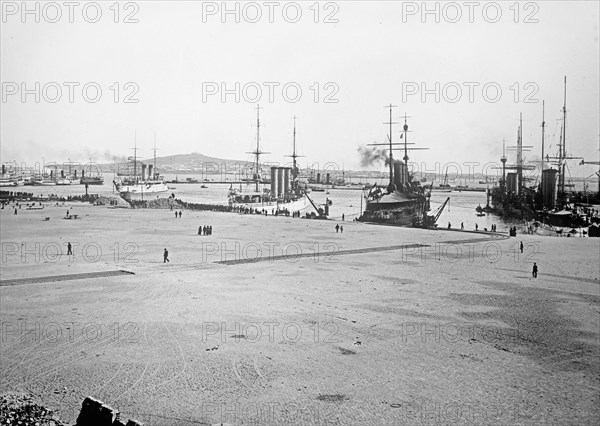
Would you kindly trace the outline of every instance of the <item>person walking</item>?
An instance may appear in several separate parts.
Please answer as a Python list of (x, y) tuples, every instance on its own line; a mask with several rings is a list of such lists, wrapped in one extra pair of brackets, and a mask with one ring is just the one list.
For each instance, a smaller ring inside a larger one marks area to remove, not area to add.
[(520, 252), (523, 253), (523, 250), (524, 246), (522, 240), (520, 243)]
[(168, 258), (168, 256), (169, 254), (167, 249), (165, 247), (163, 255), (163, 263), (165, 263), (170, 262)]
[(464, 224), (465, 223), (461, 222), (461, 230), (464, 230)]
[(343, 226), (340, 226), (340, 233), (343, 233)]
[(533, 278), (537, 278), (538, 268), (536, 263), (534, 262), (533, 268), (532, 270), (532, 274)]
[(338, 224), (336, 224), (335, 229), (336, 229), (336, 233), (340, 233), (339, 232), (340, 225)]
[(72, 246), (70, 242), (68, 242), (67, 247), (67, 255), (73, 255), (72, 250)]
[(202, 235), (202, 226), (199, 226), (198, 231), (198, 235)]

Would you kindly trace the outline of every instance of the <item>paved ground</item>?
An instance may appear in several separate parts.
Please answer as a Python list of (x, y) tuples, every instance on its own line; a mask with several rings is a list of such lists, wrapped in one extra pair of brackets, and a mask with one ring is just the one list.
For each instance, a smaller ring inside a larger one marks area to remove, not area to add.
[[(523, 237), (512, 238), (457, 231), (426, 231), (344, 222), (344, 234), (335, 233), (335, 223), (297, 219), (184, 212), (182, 219), (173, 219), (169, 211), (114, 210), (81, 206), (71, 208), (82, 220), (63, 220), (64, 208), (12, 213), (1, 211), (2, 254), (0, 392), (30, 392), (41, 403), (60, 412), (63, 420), (74, 421), (84, 396), (91, 395), (122, 411), (124, 418), (137, 418), (150, 425), (239, 424), (597, 424), (600, 418), (599, 239)], [(214, 225), (214, 234), (208, 237), (196, 235), (198, 225)], [(70, 241), (74, 246), (74, 258), (56, 255)], [(107, 270), (134, 272), (130, 275), (102, 276)], [(540, 268), (538, 279), (530, 277), (534, 260)], [(168, 248), (170, 263), (163, 263), (163, 248)], [(76, 279), (51, 281), (58, 274)], [(522, 255), (518, 249), (520, 240), (525, 245)], [(73, 274), (96, 274), (85, 278)]]

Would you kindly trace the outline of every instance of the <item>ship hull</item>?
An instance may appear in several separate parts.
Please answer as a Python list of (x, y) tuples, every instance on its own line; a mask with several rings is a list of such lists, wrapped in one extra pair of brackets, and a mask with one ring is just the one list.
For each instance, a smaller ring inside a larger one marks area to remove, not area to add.
[(104, 182), (103, 178), (81, 178), (80, 180), (80, 184), (95, 185), (102, 185), (105, 183)]
[(367, 201), (366, 209), (362, 215), (358, 220), (364, 222), (376, 223), (410, 227), (410, 226), (419, 227), (423, 226), (429, 207), (429, 202), (427, 197), (423, 195), (410, 192), (393, 191), (395, 192), (388, 194)]
[(142, 183), (131, 185), (117, 185), (116, 188), (122, 198), (133, 200), (151, 199), (158, 198), (164, 198), (168, 197), (169, 187), (163, 182), (159, 183)]

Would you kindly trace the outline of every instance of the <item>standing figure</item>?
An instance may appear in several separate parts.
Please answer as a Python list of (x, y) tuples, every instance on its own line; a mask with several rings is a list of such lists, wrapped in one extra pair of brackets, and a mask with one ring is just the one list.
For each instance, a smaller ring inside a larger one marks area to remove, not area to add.
[(167, 249), (166, 248), (164, 249), (163, 258), (164, 258), (163, 263), (170, 262), (168, 258), (168, 254), (169, 254)]
[(70, 255), (74, 254), (72, 252), (72, 246), (70, 242), (68, 242), (67, 247), (67, 255)]
[(524, 246), (522, 240), (520, 243), (520, 252), (523, 253), (523, 250)]
[(340, 225), (338, 224), (336, 224), (335, 229), (336, 229), (336, 233), (340, 232), (339, 231)]
[(533, 268), (532, 270), (532, 274), (533, 278), (537, 278), (537, 274), (538, 270), (537, 264), (534, 262)]

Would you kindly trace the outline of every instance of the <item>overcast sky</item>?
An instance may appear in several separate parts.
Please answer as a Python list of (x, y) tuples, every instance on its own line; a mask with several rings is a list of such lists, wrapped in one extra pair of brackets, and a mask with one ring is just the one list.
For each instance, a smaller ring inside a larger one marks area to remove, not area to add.
[[(472, 11), (463, 3), (428, 2), (431, 11), (439, 7), (439, 23), (434, 13), (423, 15), (422, 2), (364, 1), (314, 2), (228, 3), (230, 9), (239, 8), (239, 23), (234, 13), (222, 15), (222, 2), (150, 2), (121, 3), (119, 10), (103, 2), (97, 23), (95, 5), (83, 1), (71, 11), (63, 4), (27, 3), (34, 12), (23, 15), (22, 2), (3, 2), (1, 38), (1, 147), (2, 161), (89, 161), (105, 162), (113, 156), (131, 155), (135, 135), (143, 157), (150, 157), (155, 131), (159, 155), (197, 152), (214, 157), (247, 160), (255, 144), (257, 86), (261, 87), (261, 148), (271, 153), (264, 161), (283, 162), (291, 151), (293, 116), (297, 116), (297, 144), (305, 164), (334, 162), (348, 169), (360, 169), (358, 146), (386, 140), (388, 113), (384, 106), (392, 102), (394, 122), (409, 114), (410, 140), (430, 150), (411, 153), (411, 160), (435, 170), (435, 163), (496, 162), (502, 153), (502, 141), (515, 145), (519, 114), (523, 112), (525, 144), (534, 146), (527, 159), (539, 158), (543, 99), (546, 105), (547, 151), (552, 155), (557, 149), (563, 94), (563, 78), (567, 75), (567, 149), (570, 154), (598, 162), (599, 134), (599, 2), (548, 1), (520, 3), (516, 9), (511, 2), (479, 2)], [(579, 175), (592, 173), (594, 168), (579, 173), (574, 160), (571, 167)], [(235, 99), (236, 83), (240, 83), (239, 102)], [(393, 139), (398, 139), (401, 126), (396, 126)], [(223, 102), (221, 88), (230, 90)], [(98, 86), (103, 92), (94, 103)], [(88, 83), (86, 100), (81, 89)], [(439, 82), (439, 103), (434, 97)], [(70, 83), (73, 90), (73, 103), (69, 98)], [(423, 87), (432, 92), (422, 98)], [(269, 84), (273, 89), (273, 99), (269, 99)], [(32, 91), (22, 98), (22, 88)]]

